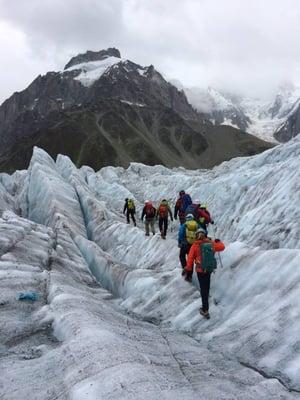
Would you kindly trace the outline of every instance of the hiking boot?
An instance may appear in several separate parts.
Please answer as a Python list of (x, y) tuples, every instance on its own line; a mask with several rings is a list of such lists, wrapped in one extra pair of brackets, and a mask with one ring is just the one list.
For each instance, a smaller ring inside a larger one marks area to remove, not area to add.
[(135, 228), (137, 225), (135, 222), (134, 224)]
[(155, 232), (153, 232), (153, 235), (155, 235)]
[(210, 316), (208, 310), (203, 310), (203, 308), (200, 308), (199, 311), (201, 315), (207, 319), (210, 319)]
[(185, 268), (184, 270), (183, 268), (181, 275), (184, 277), (186, 274)]
[(145, 236), (149, 236), (149, 233), (146, 233)]

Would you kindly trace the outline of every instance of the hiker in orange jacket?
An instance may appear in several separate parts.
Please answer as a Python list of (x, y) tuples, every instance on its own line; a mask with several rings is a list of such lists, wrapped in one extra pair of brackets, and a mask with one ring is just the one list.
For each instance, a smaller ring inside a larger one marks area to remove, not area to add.
[(199, 228), (196, 233), (196, 240), (193, 244), (190, 250), (188, 255), (187, 264), (185, 269), (186, 275), (185, 279), (188, 281), (192, 281), (193, 267), (195, 262), (197, 275), (199, 282), (202, 301), (202, 306), (199, 311), (201, 315), (202, 315), (208, 319), (210, 318), (209, 311), (209, 302), (208, 302), (210, 286), (210, 279), (211, 273), (203, 269), (201, 251), (201, 245), (208, 243), (212, 244), (212, 248), (213, 252), (219, 252), (225, 250), (225, 244), (218, 239), (211, 240), (206, 237), (206, 233), (203, 228)]

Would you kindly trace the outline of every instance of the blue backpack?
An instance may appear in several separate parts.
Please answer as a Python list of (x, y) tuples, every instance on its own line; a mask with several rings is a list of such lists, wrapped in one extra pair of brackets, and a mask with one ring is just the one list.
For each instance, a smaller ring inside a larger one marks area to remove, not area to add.
[(188, 205), (185, 211), (185, 216), (189, 215), (187, 214), (191, 214), (193, 215), (195, 220), (197, 220), (198, 216), (198, 211), (199, 207), (200, 206), (191, 204), (189, 205)]
[(182, 197), (182, 202), (180, 210), (181, 211), (185, 212), (188, 206), (192, 204), (192, 202), (191, 198), (189, 194), (184, 194)]

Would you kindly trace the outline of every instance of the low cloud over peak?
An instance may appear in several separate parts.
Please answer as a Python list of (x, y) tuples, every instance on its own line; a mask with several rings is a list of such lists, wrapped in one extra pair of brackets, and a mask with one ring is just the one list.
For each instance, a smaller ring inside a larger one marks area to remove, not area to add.
[(186, 86), (215, 86), (245, 94), (256, 95), (268, 95), (283, 81), (288, 80), (298, 84), (300, 80), (300, 55), (299, 51), (300, 23), (300, 3), (296, 0), (281, 1), (277, 0), (255, 0), (246, 3), (238, 0), (216, 0), (212, 1), (204, 0), (167, 1), (149, 0), (107, 0), (99, 2), (95, 0), (80, 1), (36, 0), (1, 0), (0, 5), (0, 39), (3, 55), (2, 68), (7, 73), (1, 75), (0, 96), (1, 102), (16, 90), (23, 90), (36, 75), (53, 69), (60, 70), (71, 57), (88, 50), (97, 51), (111, 47), (117, 47), (124, 57), (145, 65), (154, 64), (167, 78), (178, 79)]

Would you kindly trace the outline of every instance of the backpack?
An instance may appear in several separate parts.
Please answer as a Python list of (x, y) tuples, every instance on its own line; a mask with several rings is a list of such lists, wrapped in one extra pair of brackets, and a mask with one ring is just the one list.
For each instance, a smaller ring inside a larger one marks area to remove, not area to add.
[(128, 210), (132, 210), (135, 209), (135, 205), (133, 200), (131, 199), (129, 199), (127, 203), (127, 206)]
[(159, 217), (163, 218), (167, 218), (168, 216), (168, 205), (166, 204), (160, 204), (158, 211)]
[(185, 212), (187, 208), (191, 203), (192, 205), (192, 201), (190, 195), (186, 194), (185, 193), (182, 197), (181, 209), (179, 210)]
[(204, 272), (208, 272), (210, 273), (214, 271), (217, 267), (217, 262), (215, 257), (215, 253), (213, 247), (213, 243), (203, 243), (200, 245), (201, 261), (201, 268), (202, 268)]
[(145, 212), (146, 218), (154, 218), (155, 216), (155, 209), (152, 204), (147, 204), (145, 207)]
[(188, 221), (185, 223), (186, 229), (186, 240), (189, 244), (193, 244), (196, 240), (196, 232), (198, 228), (198, 225), (196, 221), (192, 220), (193, 221)]
[(189, 215), (187, 214), (192, 214), (194, 216), (195, 220), (198, 220), (199, 212), (198, 213), (199, 206), (197, 205), (192, 204), (188, 205), (185, 211), (185, 216)]

